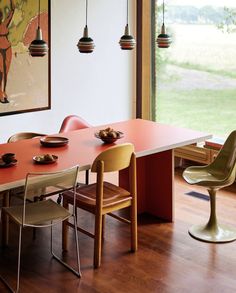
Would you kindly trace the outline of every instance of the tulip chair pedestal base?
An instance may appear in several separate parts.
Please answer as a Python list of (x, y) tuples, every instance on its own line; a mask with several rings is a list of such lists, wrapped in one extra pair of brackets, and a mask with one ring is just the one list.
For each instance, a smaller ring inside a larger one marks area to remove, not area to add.
[(189, 230), (189, 234), (194, 238), (205, 242), (220, 243), (230, 242), (236, 240), (236, 230), (228, 226), (222, 225), (211, 227), (210, 228), (208, 224), (206, 225), (196, 225), (192, 226)]

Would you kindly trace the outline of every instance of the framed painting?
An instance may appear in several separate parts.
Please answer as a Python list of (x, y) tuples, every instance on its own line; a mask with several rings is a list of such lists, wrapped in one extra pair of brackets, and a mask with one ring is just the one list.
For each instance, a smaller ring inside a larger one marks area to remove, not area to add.
[(42, 31), (43, 40), (47, 43), (50, 48), (50, 0), (5, 0), (0, 2), (0, 116), (50, 109), (51, 107), (50, 67), (50, 50), (44, 57), (32, 57), (29, 53), (29, 47), (32, 41), (36, 39), (36, 32), (39, 25)]

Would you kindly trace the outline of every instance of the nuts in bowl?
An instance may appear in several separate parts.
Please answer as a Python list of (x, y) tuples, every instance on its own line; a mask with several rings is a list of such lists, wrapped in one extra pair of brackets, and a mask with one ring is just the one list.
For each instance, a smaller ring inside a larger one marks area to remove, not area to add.
[(122, 132), (114, 130), (113, 128), (109, 127), (105, 128), (107, 129), (99, 130), (101, 131), (95, 133), (95, 137), (99, 138), (100, 139), (105, 143), (113, 143), (118, 139), (122, 138), (124, 136)]
[(56, 155), (46, 154), (45, 155), (41, 155), (35, 156), (33, 157), (33, 161), (38, 164), (48, 164), (55, 163), (57, 161), (58, 157)]

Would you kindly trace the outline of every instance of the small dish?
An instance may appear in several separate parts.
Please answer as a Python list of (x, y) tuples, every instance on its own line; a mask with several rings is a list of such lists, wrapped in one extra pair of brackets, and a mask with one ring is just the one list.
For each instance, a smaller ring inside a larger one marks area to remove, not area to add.
[(5, 163), (8, 164), (15, 161), (15, 154), (13, 153), (6, 153), (1, 156), (1, 160)]
[(64, 137), (49, 136), (45, 136), (40, 139), (40, 142), (43, 146), (48, 147), (56, 147), (65, 146), (67, 143), (68, 145), (69, 139)]
[(98, 132), (95, 133), (95, 137), (101, 139), (104, 143), (109, 144), (116, 142), (117, 140), (124, 137), (124, 136), (123, 132), (117, 131), (115, 132), (119, 135), (116, 137), (109, 137), (111, 136), (102, 137), (98, 134), (100, 133)]
[(12, 162), (7, 163), (1, 160), (0, 161), (0, 168), (5, 168), (15, 166), (17, 164), (17, 160), (15, 159), (11, 161)]
[(35, 156), (33, 157), (33, 161), (38, 164), (50, 164), (54, 163), (58, 160), (58, 156), (54, 155), (51, 155), (47, 154), (45, 155), (41, 155)]

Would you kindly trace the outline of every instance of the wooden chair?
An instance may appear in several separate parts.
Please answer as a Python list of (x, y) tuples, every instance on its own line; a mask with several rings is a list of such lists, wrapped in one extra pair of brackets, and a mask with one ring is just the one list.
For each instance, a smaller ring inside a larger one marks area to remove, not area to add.
[(236, 176), (236, 131), (233, 131), (228, 137), (215, 160), (211, 164), (204, 166), (195, 166), (189, 167), (185, 170), (183, 174), (183, 178), (190, 184), (194, 184), (206, 187), (209, 193), (210, 197), (210, 206), (211, 210), (209, 219), (207, 223), (203, 225), (198, 225), (192, 226), (189, 230), (189, 234), (196, 239), (201, 240), (207, 242), (227, 242), (232, 241), (236, 239), (236, 229), (223, 225), (218, 224), (216, 213), (216, 192), (220, 189), (224, 187), (228, 186), (234, 183)]
[[(92, 165), (91, 172), (95, 172), (97, 175), (96, 183), (81, 187), (76, 189), (76, 206), (95, 215), (95, 230), (93, 234), (77, 226), (78, 230), (93, 238), (94, 238), (94, 267), (98, 268), (101, 263), (102, 225), (105, 221), (105, 215), (109, 215), (126, 223), (131, 223), (131, 251), (137, 251), (137, 213), (136, 190), (136, 158), (134, 152), (134, 145), (127, 143), (112, 147), (102, 152), (94, 161)], [(127, 190), (113, 184), (104, 181), (104, 173), (118, 171), (129, 167), (129, 189)], [(73, 204), (73, 195), (70, 191), (63, 193), (63, 207), (68, 208), (69, 204)], [(128, 207), (130, 207), (130, 220), (121, 217), (111, 213)], [(66, 238), (68, 226), (75, 228), (75, 226), (67, 221), (65, 221), (63, 225), (63, 240), (64, 250), (67, 246), (67, 238)]]
[(17, 140), (30, 139), (36, 137), (45, 136), (45, 134), (30, 132), (19, 132), (21, 133), (17, 133), (13, 135), (9, 138), (7, 142), (9, 143), (19, 141)]
[[(77, 259), (77, 270), (76, 270), (66, 263), (53, 252), (53, 242), (52, 227), (56, 224), (60, 223), (72, 216), (74, 220), (74, 225), (76, 225), (76, 218), (75, 214), (76, 210), (75, 204), (73, 206), (73, 211), (72, 213), (58, 204), (49, 197), (65, 190), (71, 190), (71, 196), (74, 197), (74, 203), (75, 203), (75, 199), (76, 181), (78, 173), (78, 167), (74, 167), (63, 171), (52, 173), (29, 173), (26, 178), (25, 185), (24, 200), (23, 205), (20, 205), (2, 208), (2, 213), (8, 216), (19, 228), (18, 252), (17, 271), (17, 276), (16, 289), (14, 290), (7, 281), (7, 280), (0, 275), (0, 278), (12, 292), (18, 292), (20, 284), (20, 269), (21, 255), (22, 233), (22, 229), (29, 227), (35, 227), (40, 228), (47, 227), (51, 227), (51, 244), (50, 248), (52, 256), (63, 265), (79, 277), (81, 277), (78, 242), (78, 234), (75, 228), (75, 239)], [(34, 192), (36, 196), (43, 196), (45, 200), (26, 204), (27, 198), (30, 193), (30, 195)], [(44, 194), (38, 194), (38, 190), (44, 190)]]
[[(70, 115), (66, 117), (65, 117), (60, 128), (60, 133), (65, 133), (70, 131), (82, 129), (91, 127), (91, 125), (86, 121), (82, 118), (76, 115)], [(89, 170), (86, 170), (85, 173), (85, 184), (89, 184)]]

